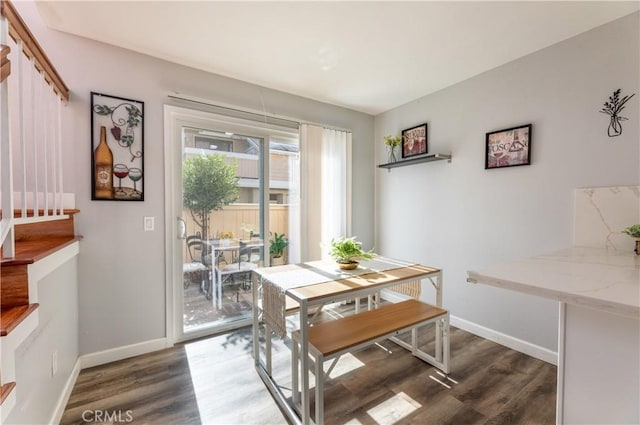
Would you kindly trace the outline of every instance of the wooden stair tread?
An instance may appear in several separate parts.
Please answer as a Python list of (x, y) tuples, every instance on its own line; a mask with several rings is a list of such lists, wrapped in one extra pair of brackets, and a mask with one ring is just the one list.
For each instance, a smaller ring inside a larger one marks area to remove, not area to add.
[(12, 265), (29, 264), (42, 259), (71, 244), (82, 239), (82, 236), (75, 235), (71, 236), (46, 238), (23, 241), (17, 241), (15, 244), (15, 257), (3, 259), (1, 265)]
[(15, 387), (16, 386), (15, 382), (8, 382), (0, 387), (0, 405), (2, 404), (7, 397)]
[[(309, 343), (325, 356), (338, 352), (381, 337), (417, 324), (446, 314), (447, 310), (413, 299), (387, 305), (379, 308), (339, 319), (320, 323), (309, 328)], [(294, 338), (299, 339), (299, 331), (294, 331)]]
[(35, 303), (34, 304), (24, 305), (3, 309), (0, 313), (0, 337), (8, 335), (11, 331), (34, 311), (38, 308), (39, 304)]

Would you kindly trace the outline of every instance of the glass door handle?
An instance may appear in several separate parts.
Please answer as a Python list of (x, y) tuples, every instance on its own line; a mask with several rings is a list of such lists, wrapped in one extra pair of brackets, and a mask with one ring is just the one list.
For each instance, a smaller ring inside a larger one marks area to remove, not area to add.
[(178, 216), (177, 219), (177, 239), (184, 240), (186, 237), (186, 223), (183, 218)]

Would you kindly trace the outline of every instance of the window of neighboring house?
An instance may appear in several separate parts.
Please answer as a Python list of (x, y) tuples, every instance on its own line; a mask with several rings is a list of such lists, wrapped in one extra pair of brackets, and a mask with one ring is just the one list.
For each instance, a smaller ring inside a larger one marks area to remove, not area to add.
[(195, 136), (194, 139), (195, 148), (212, 150), (228, 152), (233, 152), (233, 142), (229, 140), (225, 140), (208, 137), (199, 136)]

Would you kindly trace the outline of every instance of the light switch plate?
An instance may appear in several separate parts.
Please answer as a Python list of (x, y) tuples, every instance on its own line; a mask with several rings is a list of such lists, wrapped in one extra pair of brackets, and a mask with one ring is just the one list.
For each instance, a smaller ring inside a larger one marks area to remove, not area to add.
[(155, 223), (155, 217), (144, 217), (144, 231), (154, 231)]

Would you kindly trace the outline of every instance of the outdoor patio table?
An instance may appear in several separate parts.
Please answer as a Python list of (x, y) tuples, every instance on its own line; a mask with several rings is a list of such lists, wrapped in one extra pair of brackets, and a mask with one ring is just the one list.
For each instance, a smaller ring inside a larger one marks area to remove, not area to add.
[[(257, 265), (248, 261), (241, 261), (240, 254), (241, 249), (261, 248), (265, 245), (262, 239), (251, 239), (247, 240), (233, 239), (214, 239), (207, 242), (211, 249), (214, 277), (214, 294), (213, 301), (219, 309), (221, 308), (222, 300), (223, 277), (239, 273), (247, 273), (257, 267)], [(231, 263), (226, 263), (228, 267), (220, 268), (220, 259), (225, 252), (232, 252), (232, 260), (238, 260)]]
[[(382, 257), (377, 257), (369, 261), (361, 261), (358, 269), (351, 271), (341, 271), (330, 261), (316, 261), (298, 264), (256, 269), (253, 273), (253, 346), (254, 364), (261, 378), (289, 419), (294, 423), (310, 424), (309, 373), (309, 314), (310, 308), (336, 302), (357, 299), (378, 293), (384, 289), (388, 289), (424, 279), (428, 279), (435, 289), (435, 302), (438, 307), (442, 307), (442, 271), (439, 269)], [(281, 337), (286, 336), (285, 315), (293, 309), (287, 309), (287, 299), (296, 303), (300, 318), (299, 337), (300, 341), (301, 381), (301, 401), (300, 410), (288, 399), (272, 376), (271, 365), (271, 338), (272, 332)], [(439, 322), (436, 331), (435, 365), (439, 367), (443, 357), (443, 327)], [(259, 334), (261, 322), (265, 328), (265, 360), (261, 360)]]

